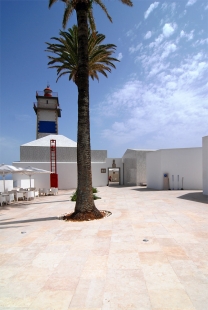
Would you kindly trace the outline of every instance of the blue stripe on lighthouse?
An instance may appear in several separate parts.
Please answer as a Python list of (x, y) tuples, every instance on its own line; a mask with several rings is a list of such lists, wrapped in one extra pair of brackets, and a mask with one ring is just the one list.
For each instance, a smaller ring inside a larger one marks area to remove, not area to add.
[(38, 124), (38, 132), (41, 133), (57, 133), (56, 126), (56, 122), (48, 121), (39, 121)]

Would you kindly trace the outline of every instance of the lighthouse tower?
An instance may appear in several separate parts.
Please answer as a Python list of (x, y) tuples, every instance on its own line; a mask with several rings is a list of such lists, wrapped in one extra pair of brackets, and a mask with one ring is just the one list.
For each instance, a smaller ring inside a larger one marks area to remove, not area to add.
[(47, 87), (43, 90), (45, 91), (36, 91), (36, 95), (37, 103), (35, 103), (33, 107), (35, 112), (37, 116), (36, 139), (38, 139), (51, 134), (58, 134), (58, 117), (61, 117), (61, 110), (59, 105), (58, 94), (53, 92), (52, 91), (49, 86), (48, 84)]

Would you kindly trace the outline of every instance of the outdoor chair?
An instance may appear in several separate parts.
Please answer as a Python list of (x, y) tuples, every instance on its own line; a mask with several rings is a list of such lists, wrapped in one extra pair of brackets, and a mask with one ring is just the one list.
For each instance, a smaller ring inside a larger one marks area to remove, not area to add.
[(29, 200), (33, 198), (34, 200), (34, 191), (28, 191), (24, 193), (24, 198), (27, 200)]
[(16, 197), (17, 202), (18, 201), (20, 197), (23, 201), (24, 197), (24, 193), (23, 192), (19, 192), (17, 191), (15, 195)]
[(48, 189), (43, 188), (43, 191), (44, 195), (49, 195), (50, 194), (50, 190)]
[(44, 189), (39, 189), (39, 196), (44, 195)]
[(12, 202), (13, 200), (14, 202), (14, 193), (11, 191), (8, 192), (8, 196), (6, 196), (6, 198), (7, 204)]
[(3, 203), (7, 204), (5, 203), (7, 203), (6, 198), (5, 196), (0, 195), (0, 205), (2, 206)]
[(51, 188), (51, 194), (56, 195), (58, 194), (58, 188)]
[(39, 191), (38, 190), (34, 190), (34, 198), (37, 197), (39, 197)]

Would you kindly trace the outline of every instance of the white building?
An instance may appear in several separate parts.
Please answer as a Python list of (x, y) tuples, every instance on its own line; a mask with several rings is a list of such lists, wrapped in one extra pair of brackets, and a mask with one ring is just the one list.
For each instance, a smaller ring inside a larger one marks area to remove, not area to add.
[(164, 149), (149, 153), (147, 153), (147, 187), (149, 188), (161, 190), (164, 189), (179, 189), (198, 190), (202, 189), (202, 147), (196, 148), (190, 148), (168, 149)]
[[(56, 157), (57, 163), (58, 185), (58, 189), (68, 189), (77, 187), (77, 143), (62, 135), (48, 135), (20, 146), (20, 162), (13, 162), (13, 165), (19, 167), (25, 167), (30, 166), (51, 171), (50, 152), (50, 140), (56, 140)], [(146, 156), (147, 150), (127, 150), (122, 158), (107, 158), (107, 150), (91, 150), (92, 183), (94, 187), (101, 186), (105, 186), (108, 184), (109, 176), (111, 176), (113, 183), (123, 185), (138, 185), (141, 183), (146, 183)], [(37, 188), (50, 187), (50, 175), (46, 174), (37, 174), (32, 176), (32, 185)], [(15, 186), (25, 187), (29, 187), (29, 178), (20, 174), (14, 174), (13, 178)]]
[[(203, 193), (208, 196), (208, 136), (203, 138), (203, 148), (197, 148), (164, 149), (155, 151), (151, 150), (127, 149), (122, 158), (107, 158), (107, 150), (91, 150), (92, 182), (94, 187), (107, 185), (110, 177), (115, 184), (136, 186), (147, 183), (147, 187), (160, 190), (165, 189), (188, 189), (199, 190), (203, 188)], [(68, 189), (77, 187), (77, 143), (64, 136), (58, 134), (58, 118), (61, 114), (57, 93), (53, 93), (48, 86), (43, 92), (36, 92), (37, 104), (33, 105), (37, 117), (36, 140), (30, 142), (20, 146), (20, 162), (14, 162), (13, 165), (21, 167), (32, 166), (48, 170), (53, 172), (50, 153), (51, 149), (50, 140), (56, 141), (56, 163), (58, 178), (58, 185), (59, 189)], [(38, 188), (45, 187), (50, 187), (50, 175), (47, 174), (33, 175), (32, 184)], [(29, 182), (28, 177), (14, 173), (13, 178), (15, 186), (25, 187), (29, 187)]]
[[(58, 119), (61, 115), (61, 110), (59, 105), (58, 94), (53, 92), (48, 86), (42, 91), (36, 91), (36, 96), (37, 102), (33, 107), (36, 114), (37, 121), (36, 132), (36, 140), (30, 142), (20, 146), (20, 161), (12, 164), (19, 167), (24, 167), (31, 166), (47, 170), (52, 172), (53, 176), (58, 176), (58, 185), (59, 189), (68, 189), (77, 187), (77, 143), (60, 134), (59, 136), (58, 127)], [(134, 150), (129, 150), (124, 154), (123, 158), (107, 158), (107, 150), (91, 150), (92, 182), (94, 186), (107, 186), (110, 176), (113, 183), (123, 185), (137, 185), (141, 182), (146, 182), (146, 151)], [(32, 186), (39, 188), (47, 188), (51, 186), (50, 175), (46, 174), (34, 174), (32, 181)], [(29, 187), (29, 178), (23, 175), (18, 174), (13, 176), (15, 186), (25, 187)], [(56, 164), (52, 163), (51, 148), (51, 141), (55, 141), (56, 147)], [(54, 164), (56, 168), (54, 172)]]
[(147, 181), (146, 176), (146, 154), (149, 152), (153, 152), (153, 150), (147, 150), (131, 149), (127, 149), (122, 158), (123, 163), (124, 167), (124, 185), (126, 185), (137, 186), (142, 184), (146, 184)]
[[(62, 135), (48, 135), (44, 137), (25, 144), (20, 147), (20, 162), (14, 162), (13, 165), (19, 167), (24, 167), (31, 166), (51, 171), (50, 154), (50, 140), (56, 140), (56, 156), (57, 162), (58, 184), (59, 189), (68, 189), (77, 187), (77, 143)], [(112, 168), (113, 159), (116, 166), (119, 170), (119, 184), (123, 184), (123, 167), (121, 158), (107, 158), (107, 150), (91, 150), (92, 170), (92, 180), (93, 186), (106, 186), (108, 182), (109, 169)], [(44, 174), (34, 175), (35, 187), (50, 187), (50, 175)], [(26, 176), (19, 174), (17, 174), (12, 176), (17, 186), (22, 186), (22, 181), (25, 185)]]
[(206, 136), (202, 138), (202, 150), (203, 148), (202, 155), (203, 171), (203, 193), (204, 195), (208, 195), (208, 136)]

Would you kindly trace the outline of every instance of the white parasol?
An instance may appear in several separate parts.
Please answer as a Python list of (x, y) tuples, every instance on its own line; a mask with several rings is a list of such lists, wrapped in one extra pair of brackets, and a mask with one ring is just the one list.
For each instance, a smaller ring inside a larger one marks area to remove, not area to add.
[(31, 176), (34, 174), (46, 173), (51, 174), (51, 171), (46, 170), (30, 166), (23, 168), (22, 169), (22, 173), (29, 176), (30, 178), (30, 189), (31, 187)]
[(5, 176), (8, 174), (18, 173), (22, 173), (23, 171), (23, 169), (22, 168), (18, 168), (14, 166), (10, 165), (1, 164), (0, 167), (0, 176), (1, 174), (3, 178), (4, 190), (5, 193)]

